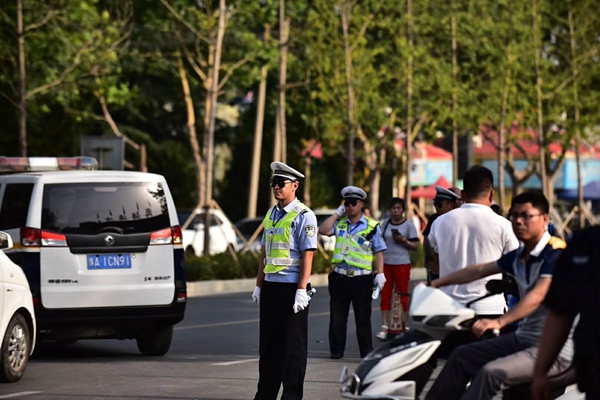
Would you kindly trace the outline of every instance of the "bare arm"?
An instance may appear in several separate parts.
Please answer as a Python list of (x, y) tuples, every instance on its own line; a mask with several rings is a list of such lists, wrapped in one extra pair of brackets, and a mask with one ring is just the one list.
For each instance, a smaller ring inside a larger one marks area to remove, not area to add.
[(375, 254), (375, 264), (377, 273), (384, 273), (384, 257), (383, 252), (378, 252), (376, 253)]
[(436, 253), (432, 248), (432, 256), (433, 254), (431, 265), (430, 263), (430, 268), (431, 272), (432, 272), (439, 275), (439, 258), (438, 253)]
[(311, 275), (314, 252), (313, 250), (306, 250), (301, 252), (302, 257), (302, 261), (300, 267), (299, 277), (298, 284), (298, 289), (306, 289), (308, 281)]
[(539, 279), (535, 287), (526, 295), (511, 309), (506, 313), (498, 318), (497, 319), (501, 328), (511, 323), (519, 320), (527, 316), (537, 309), (542, 303), (549, 289), (552, 279), (549, 277), (545, 277)]
[(392, 239), (397, 243), (403, 246), (410, 251), (411, 250), (416, 250), (418, 247), (420, 243), (418, 240), (414, 241), (411, 241), (401, 234), (397, 233), (393, 233), (392, 235)]
[(327, 236), (331, 236), (334, 234), (332, 233), (335, 223), (339, 217), (337, 213), (334, 213), (333, 215), (328, 218), (323, 222), (319, 228), (319, 234)]
[[(502, 272), (495, 261), (490, 263), (472, 265), (448, 275), (440, 278), (431, 282), (431, 286), (438, 288), (444, 286), (459, 284), (469, 283), (487, 276)], [(435, 258), (437, 259), (437, 253)]]
[(256, 281), (256, 285), (257, 287), (261, 287), (265, 277), (264, 268), (264, 260), (266, 257), (266, 253), (264, 248), (263, 247), (261, 254), (261, 256), (259, 260), (258, 268), (258, 272)]

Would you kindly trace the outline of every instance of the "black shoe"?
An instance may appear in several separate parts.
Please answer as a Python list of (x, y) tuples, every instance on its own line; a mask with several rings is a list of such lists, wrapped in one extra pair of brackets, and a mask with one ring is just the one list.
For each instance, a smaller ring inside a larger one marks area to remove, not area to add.
[(332, 354), (334, 353), (330, 354), (330, 359), (341, 359), (343, 356), (339, 354)]

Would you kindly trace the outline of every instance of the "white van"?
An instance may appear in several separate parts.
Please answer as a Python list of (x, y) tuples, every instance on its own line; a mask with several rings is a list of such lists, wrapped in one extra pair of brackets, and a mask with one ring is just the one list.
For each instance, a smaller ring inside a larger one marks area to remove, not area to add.
[(26, 277), (21, 268), (15, 264), (5, 255), (4, 251), (11, 249), (13, 245), (10, 235), (0, 231), (0, 361), (0, 382), (15, 382), (21, 379), (25, 371), (30, 356), (33, 352), (35, 344), (36, 326), (32, 297)]
[[(94, 171), (95, 160), (87, 158), (11, 158), (0, 158), (0, 168), (9, 171), (18, 168), (32, 171), (0, 175), (0, 229), (10, 234), (16, 247), (8, 253), (12, 260), (23, 268), (31, 289), (40, 338), (66, 343), (82, 339), (105, 338), (136, 339), (142, 355), (164, 355), (170, 348), (174, 325), (183, 319), (186, 301), (186, 289), (182, 235), (172, 197), (164, 177), (155, 174), (119, 171)], [(42, 169), (55, 171), (33, 172)], [(69, 171), (55, 169), (77, 169)]]

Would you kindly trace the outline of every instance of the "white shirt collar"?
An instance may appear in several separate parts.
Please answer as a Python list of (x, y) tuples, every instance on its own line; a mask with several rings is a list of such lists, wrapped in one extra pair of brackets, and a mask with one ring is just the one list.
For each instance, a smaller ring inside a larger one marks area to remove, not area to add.
[[(534, 248), (530, 251), (529, 255), (537, 258), (544, 249), (550, 240), (551, 239), (551, 235), (546, 231), (542, 237), (538, 242)], [(519, 254), (523, 254), (522, 253), (524, 249), (524, 245), (522, 244), (521, 243), (519, 250)]]
[[(284, 207), (283, 209), (286, 213), (290, 213), (291, 209), (292, 211), (299, 201), (297, 198), (294, 198), (294, 200)], [(276, 210), (281, 210), (281, 209), (278, 203), (276, 206)]]

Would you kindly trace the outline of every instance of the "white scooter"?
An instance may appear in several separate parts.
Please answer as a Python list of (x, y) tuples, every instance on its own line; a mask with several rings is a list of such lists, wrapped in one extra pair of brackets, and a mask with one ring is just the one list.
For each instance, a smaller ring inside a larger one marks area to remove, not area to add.
[[(469, 331), (477, 318), (475, 311), (469, 308), (472, 303), (503, 292), (505, 288), (504, 281), (489, 281), (486, 287), (489, 292), (484, 296), (469, 303), (465, 306), (456, 301), (439, 289), (429, 287), (422, 283), (414, 288), (408, 315), (414, 328), (403, 334), (398, 335), (388, 342), (367, 355), (353, 374), (348, 374), (348, 368), (344, 367), (340, 380), (342, 397), (350, 399), (381, 400), (412, 400), (417, 399), (437, 366), (437, 358), (435, 354), (445, 336), (454, 331)], [(550, 380), (556, 397), (563, 393), (566, 386), (574, 382), (574, 372), (570, 370), (564, 374)], [(504, 399), (529, 399), (528, 385), (518, 388), (512, 388), (504, 393)]]

